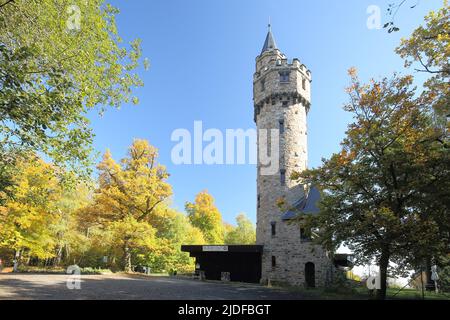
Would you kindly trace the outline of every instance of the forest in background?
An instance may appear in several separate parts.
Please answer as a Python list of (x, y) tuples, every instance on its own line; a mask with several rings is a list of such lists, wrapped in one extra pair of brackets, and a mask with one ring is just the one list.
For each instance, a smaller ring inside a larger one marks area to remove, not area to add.
[(19, 262), (19, 268), (26, 270), (28, 266), (47, 267), (59, 267), (75, 264), (81, 267), (131, 271), (138, 265), (150, 267), (153, 272), (193, 272), (194, 264), (188, 253), (181, 252), (181, 244), (255, 244), (255, 226), (243, 213), (237, 216), (235, 226), (224, 222), (212, 196), (206, 191), (200, 192), (193, 202), (186, 202), (187, 215), (170, 207), (172, 188), (166, 180), (169, 175), (164, 167), (157, 162), (157, 150), (145, 140), (135, 140), (129, 149), (127, 157), (116, 163), (109, 151), (104, 154), (103, 159), (97, 166), (98, 180), (78, 180), (69, 177), (65, 171), (33, 154), (22, 157), (17, 163), (12, 185), (4, 191), (12, 196), (0, 207), (1, 232), (0, 237), (0, 254), (8, 265), (15, 259)]

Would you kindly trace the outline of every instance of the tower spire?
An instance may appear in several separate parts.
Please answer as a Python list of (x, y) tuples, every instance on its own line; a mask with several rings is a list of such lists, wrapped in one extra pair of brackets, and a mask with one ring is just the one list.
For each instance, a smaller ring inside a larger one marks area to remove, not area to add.
[(277, 47), (274, 38), (272, 34), (271, 23), (270, 18), (269, 16), (268, 31), (268, 32), (262, 49), (261, 54), (265, 52), (266, 51), (270, 51), (276, 49), (277, 49)]

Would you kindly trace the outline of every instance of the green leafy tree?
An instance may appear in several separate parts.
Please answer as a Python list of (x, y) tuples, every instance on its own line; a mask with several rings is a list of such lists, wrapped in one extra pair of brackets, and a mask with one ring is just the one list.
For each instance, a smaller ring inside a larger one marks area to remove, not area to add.
[(151, 225), (144, 221), (139, 221), (131, 215), (127, 215), (122, 219), (108, 223), (107, 229), (110, 235), (110, 240), (111, 248), (119, 252), (123, 251), (124, 257), (124, 270), (128, 272), (132, 271), (132, 265), (131, 260), (133, 256), (138, 256), (154, 250), (157, 248), (157, 241), (155, 237), (156, 230)]
[(150, 222), (155, 229), (158, 242), (158, 248), (150, 252), (146, 255), (142, 257), (143, 264), (150, 265), (154, 271), (162, 272), (167, 271), (192, 271), (193, 263), (188, 253), (181, 251), (181, 245), (197, 244), (198, 245), (205, 243), (202, 232), (197, 228), (192, 226), (188, 218), (183, 214), (173, 209), (161, 206), (154, 213)]
[[(102, 112), (107, 106), (118, 107), (124, 102), (138, 102), (132, 95), (132, 89), (143, 84), (135, 72), (141, 57), (140, 40), (133, 40), (128, 47), (123, 45), (118, 33), (115, 21), (118, 10), (101, 0), (86, 1), (82, 0), (16, 0), (3, 2), (0, 7), (0, 142), (1, 146), (0, 166), (10, 163), (5, 159), (9, 153), (16, 150), (29, 149), (47, 154), (59, 165), (67, 164), (79, 171), (88, 168), (91, 149), (92, 134), (86, 114), (89, 110), (97, 107)], [(7, 179), (11, 176), (0, 175), (1, 178)]]
[(81, 232), (78, 224), (77, 215), (78, 210), (88, 205), (91, 195), (91, 186), (83, 181), (74, 187), (64, 187), (60, 198), (56, 203), (57, 210), (56, 214), (58, 217), (57, 222), (52, 225), (51, 228), (55, 238), (56, 246), (55, 257), (53, 260), (53, 266), (59, 266), (64, 261), (72, 265), (72, 254), (78, 253), (85, 248), (87, 244), (87, 240)]
[(245, 214), (239, 214), (236, 219), (237, 226), (232, 229), (226, 233), (225, 240), (226, 244), (256, 244), (256, 229), (254, 225), (250, 220)]
[(214, 198), (207, 191), (203, 191), (196, 195), (194, 203), (187, 202), (185, 206), (191, 224), (201, 230), (206, 241), (211, 244), (224, 244), (224, 228), (221, 214), (214, 203)]
[(378, 293), (378, 298), (385, 299), (389, 261), (398, 263), (397, 271), (407, 266), (413, 266), (429, 255), (438, 256), (448, 249), (450, 225), (448, 218), (450, 181), (449, 171), (450, 161), (448, 149), (442, 141), (442, 132), (435, 130), (429, 115), (430, 102), (426, 95), (416, 97), (410, 76), (374, 81), (367, 85), (361, 84), (354, 70), (350, 70), (352, 84), (348, 91), (351, 100), (344, 108), (354, 115), (354, 122), (349, 126), (342, 144), (342, 150), (327, 160), (318, 168), (306, 171), (293, 177), (318, 186), (324, 191), (320, 206), (321, 212), (313, 223), (320, 229), (319, 241), (332, 251), (342, 244), (346, 245), (354, 252), (357, 263), (366, 263), (375, 258), (380, 268), (381, 288)]

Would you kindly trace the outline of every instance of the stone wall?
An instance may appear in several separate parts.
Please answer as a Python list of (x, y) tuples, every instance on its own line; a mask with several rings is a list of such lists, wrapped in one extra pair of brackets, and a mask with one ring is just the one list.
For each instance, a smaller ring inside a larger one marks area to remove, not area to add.
[[(292, 171), (301, 171), (307, 168), (307, 114), (310, 107), (310, 94), (311, 72), (295, 58), (290, 64), (286, 58), (279, 50), (275, 49), (261, 54), (256, 61), (256, 71), (254, 75), (254, 107), (256, 125), (258, 129), (279, 129), (282, 123), (285, 132), (280, 133), (280, 171), (274, 175), (261, 175), (258, 163), (257, 188), (258, 196), (257, 221), (257, 244), (264, 245), (262, 272), (262, 282), (268, 280), (282, 282), (294, 285), (305, 285), (305, 263), (312, 262), (315, 266), (316, 286), (324, 285), (327, 272), (331, 267), (330, 261), (321, 247), (301, 239), (299, 226), (282, 220), (283, 211), (277, 205), (277, 199), (285, 198), (286, 207), (291, 206), (304, 196), (304, 186), (290, 179)], [(280, 81), (280, 72), (289, 74), (288, 81)], [(281, 170), (285, 171), (285, 185), (281, 184)], [(276, 235), (272, 235), (272, 224), (275, 224)], [(276, 259), (276, 266), (272, 267), (272, 256)], [(264, 141), (258, 141), (258, 148)]]

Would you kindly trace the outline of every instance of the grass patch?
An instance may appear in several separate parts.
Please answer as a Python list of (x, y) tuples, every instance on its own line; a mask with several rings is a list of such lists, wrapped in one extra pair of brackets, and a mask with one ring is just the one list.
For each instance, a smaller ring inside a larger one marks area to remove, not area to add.
[[(422, 291), (414, 289), (405, 289), (401, 290), (394, 288), (388, 288), (387, 293), (388, 298), (391, 299), (417, 300), (422, 300)], [(433, 291), (425, 291), (424, 296), (425, 300), (450, 300), (450, 293), (436, 293)]]
[[(20, 273), (27, 273), (50, 274), (66, 274), (66, 268), (62, 267), (41, 267), (23, 266), (19, 266), (18, 271)], [(86, 268), (80, 268), (81, 275), (105, 274), (112, 274), (113, 272), (109, 269), (94, 268), (88, 267), (84, 267)]]
[[(301, 293), (306, 299), (323, 300), (369, 300), (374, 299), (374, 295), (364, 286), (355, 286), (348, 290), (344, 290), (333, 288), (306, 288), (295, 286), (288, 286), (272, 285), (272, 289), (281, 289)], [(422, 294), (421, 290), (411, 289), (404, 289), (400, 291), (398, 288), (388, 288), (386, 294), (386, 300), (422, 300)], [(433, 291), (424, 291), (425, 300), (450, 300), (450, 293), (436, 293)]]

